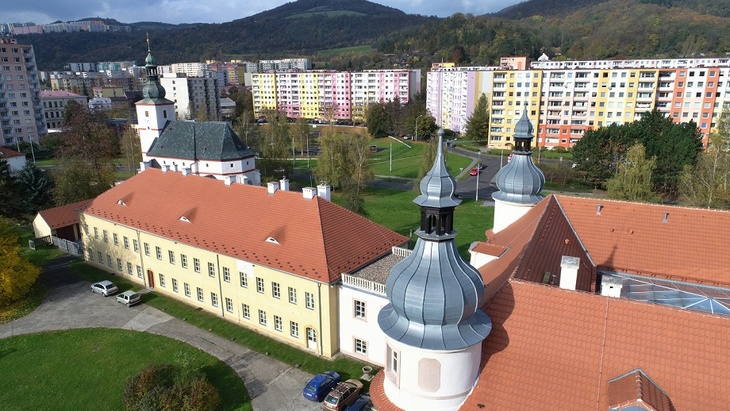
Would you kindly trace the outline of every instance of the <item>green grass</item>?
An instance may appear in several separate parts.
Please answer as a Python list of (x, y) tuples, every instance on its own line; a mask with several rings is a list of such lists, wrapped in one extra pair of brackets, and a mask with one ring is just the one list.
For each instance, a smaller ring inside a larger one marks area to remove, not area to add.
[(220, 410), (251, 410), (250, 399), (243, 383), (233, 370), (212, 356), (196, 348), (170, 338), (145, 333), (123, 330), (101, 329), (81, 329), (77, 330), (18, 336), (0, 340), (0, 366), (3, 384), (0, 393), (0, 408), (7, 410), (124, 410), (123, 394), (126, 381), (151, 363), (180, 363), (184, 361), (205, 373), (211, 383), (218, 388), (221, 398)]
[(376, 51), (375, 49), (370, 46), (366, 45), (362, 45), (360, 46), (356, 46), (324, 50), (320, 50), (316, 53), (323, 56), (334, 56), (344, 54), (367, 54)]
[(318, 12), (302, 13), (289, 16), (285, 17), (285, 19), (305, 18), (312, 17), (332, 17), (351, 16), (355, 17), (360, 16), (365, 16), (365, 14), (357, 12), (344, 10), (338, 10), (336, 11), (328, 11)]
[[(402, 142), (387, 138), (380, 139), (374, 139), (371, 144), (377, 146), (378, 152), (372, 156), (372, 170), (374, 175), (398, 177), (409, 179), (416, 179), (421, 166), (425, 143), (409, 141)], [(446, 159), (447, 167), (450, 173), (455, 176), (470, 164), (471, 160), (470, 158), (451, 153), (447, 153)], [(392, 170), (391, 165), (390, 154), (392, 148)]]

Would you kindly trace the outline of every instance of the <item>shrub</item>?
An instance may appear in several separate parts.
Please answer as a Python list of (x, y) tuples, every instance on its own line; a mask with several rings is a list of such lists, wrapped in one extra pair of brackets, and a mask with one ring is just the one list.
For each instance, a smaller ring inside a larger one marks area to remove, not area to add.
[(176, 365), (166, 364), (152, 364), (136, 375), (129, 379), (125, 387), (124, 400), (127, 410), (144, 411), (211, 411), (215, 409), (220, 401), (220, 396), (216, 388), (208, 382), (204, 374), (196, 371), (192, 371)]

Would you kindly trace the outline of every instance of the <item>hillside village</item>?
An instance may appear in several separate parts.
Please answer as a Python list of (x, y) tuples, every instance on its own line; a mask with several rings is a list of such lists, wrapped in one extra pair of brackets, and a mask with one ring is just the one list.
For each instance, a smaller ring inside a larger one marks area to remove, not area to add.
[[(186, 313), (176, 320), (202, 332), (211, 344), (200, 348), (224, 361), (250, 393), (234, 400), (206, 394), (211, 410), (222, 404), (243, 409), (320, 409), (322, 398), (308, 398), (304, 386), (313, 375), (329, 370), (342, 373), (342, 382), (357, 380), (361, 406), (379, 410), (686, 410), (725, 409), (730, 394), (721, 388), (730, 375), (730, 283), (724, 260), (724, 240), (730, 225), (730, 212), (709, 205), (730, 203), (730, 193), (721, 189), (730, 166), (727, 154), (730, 61), (724, 57), (569, 60), (504, 56), (497, 65), (472, 66), (438, 62), (429, 69), (317, 70), (307, 58), (257, 61), (160, 62), (148, 35), (143, 66), (133, 61), (75, 62), (71, 71), (40, 72), (33, 46), (9, 37), (0, 38), (0, 57), (13, 76), (0, 78), (0, 167), (2, 247), (15, 242), (12, 217), (33, 227), (25, 236), (35, 251), (7, 246), (9, 269), (0, 272), (10, 285), (0, 290), (0, 304), (16, 287), (29, 293), (39, 271), (21, 261), (39, 250), (58, 249), (38, 281), (47, 281), (54, 261), (78, 275), (62, 287), (67, 304), (100, 312), (124, 311), (131, 318), (118, 328), (167, 335), (156, 327), (174, 317), (175, 303)], [(573, 192), (545, 177), (555, 166), (585, 174), (590, 159), (570, 158), (571, 167), (549, 154), (571, 155), (612, 130), (636, 130), (620, 127), (648, 124), (654, 118), (667, 119), (660, 130), (644, 129), (641, 134), (661, 134), (662, 141), (632, 135), (610, 147), (612, 175), (601, 182), (606, 189)], [(363, 211), (361, 190), (374, 189), (370, 180), (386, 181), (401, 191), (413, 188), (409, 201), (395, 206), (418, 223), (407, 229)], [(46, 143), (59, 138), (54, 174), (74, 170), (65, 183), (79, 197), (32, 197), (30, 187), (54, 187), (41, 165)], [(658, 190), (651, 172), (679, 143), (689, 159), (672, 197)], [(402, 181), (372, 172), (373, 158), (388, 150), (379, 170), (393, 169), (393, 143), (405, 153), (418, 146), (420, 174)], [(0, 325), (0, 352), (20, 334), (38, 332), (22, 318), (42, 315), (57, 290), (38, 308)], [(687, 184), (710, 159), (719, 165), (701, 207), (690, 207)], [(126, 307), (88, 298), (88, 287), (110, 281), (121, 288), (119, 295), (139, 295), (141, 303)], [(355, 177), (323, 178), (327, 157), (337, 157), (349, 173), (369, 174), (354, 183)], [(223, 344), (246, 347), (248, 338), (262, 338), (264, 348), (247, 347), (245, 357), (218, 354)], [(120, 179), (114, 159), (126, 151), (131, 170)], [(241, 364), (269, 364), (268, 387), (255, 372)], [(645, 145), (648, 154), (631, 167), (630, 152)], [(132, 410), (128, 387), (112, 395)], [(77, 134), (97, 146), (68, 147)], [(465, 222), (460, 211), (467, 207), (478, 210)], [(111, 150), (108, 159), (83, 152)], [(476, 234), (456, 227), (487, 226)], [(95, 176), (96, 160), (109, 163)], [(34, 279), (25, 285), (12, 272)], [(1, 362), (15, 360), (13, 347)], [(103, 146), (103, 139), (116, 142), (117, 148)], [(215, 334), (228, 327), (236, 334)]]

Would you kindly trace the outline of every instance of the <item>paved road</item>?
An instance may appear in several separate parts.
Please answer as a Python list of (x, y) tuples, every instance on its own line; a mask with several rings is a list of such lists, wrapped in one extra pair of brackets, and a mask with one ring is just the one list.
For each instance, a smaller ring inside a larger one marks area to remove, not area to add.
[(173, 338), (199, 348), (225, 362), (242, 378), (251, 397), (253, 410), (319, 410), (321, 405), (304, 399), (301, 394), (302, 388), (311, 375), (242, 346), (179, 320), (161, 311), (143, 304), (128, 308), (117, 303), (113, 297), (105, 298), (89, 291), (89, 281), (79, 281), (66, 266), (68, 258), (55, 261), (44, 270), (41, 277), (49, 287), (45, 302), (32, 313), (11, 323), (0, 325), (0, 338), (31, 333), (82, 328), (116, 328), (147, 332)]

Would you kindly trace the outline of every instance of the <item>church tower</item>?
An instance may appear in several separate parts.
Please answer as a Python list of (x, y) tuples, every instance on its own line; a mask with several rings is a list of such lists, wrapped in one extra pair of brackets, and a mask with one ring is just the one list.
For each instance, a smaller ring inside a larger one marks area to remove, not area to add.
[(143, 99), (136, 103), (136, 108), (138, 123), (138, 130), (141, 146), (143, 161), (148, 161), (147, 151), (148, 152), (156, 138), (160, 136), (168, 121), (175, 120), (175, 115), (174, 102), (165, 99), (165, 90), (160, 83), (156, 59), (151, 55), (149, 36), (147, 38), (148, 54), (145, 60), (145, 64), (147, 75), (147, 81), (143, 89)]
[(421, 194), (413, 201), (420, 206), (420, 226), (416, 233), (418, 238), (411, 255), (394, 266), (386, 282), (386, 290), (389, 303), (379, 312), (378, 323), (386, 338), (387, 349), (383, 391), (392, 403), (405, 410), (456, 410), (468, 396), (477, 379), (481, 360), (482, 342), (491, 331), (491, 320), (482, 308), (485, 287), (479, 273), (461, 258), (454, 241), (457, 232), (453, 228), (454, 209), (461, 201), (454, 197), (455, 181), (447, 172), (442, 146), (443, 130), (439, 130), (439, 146), (434, 165), (420, 183)]
[(516, 125), (514, 137), (515, 143), (511, 161), (498, 172), (495, 178), (495, 182), (498, 190), (491, 195), (495, 201), (493, 232), (496, 233), (504, 229), (525, 214), (532, 207), (538, 203), (543, 197), (540, 193), (545, 183), (545, 178), (541, 170), (533, 163), (532, 156), (531, 142), (533, 138), (533, 127), (527, 115), (527, 107)]

